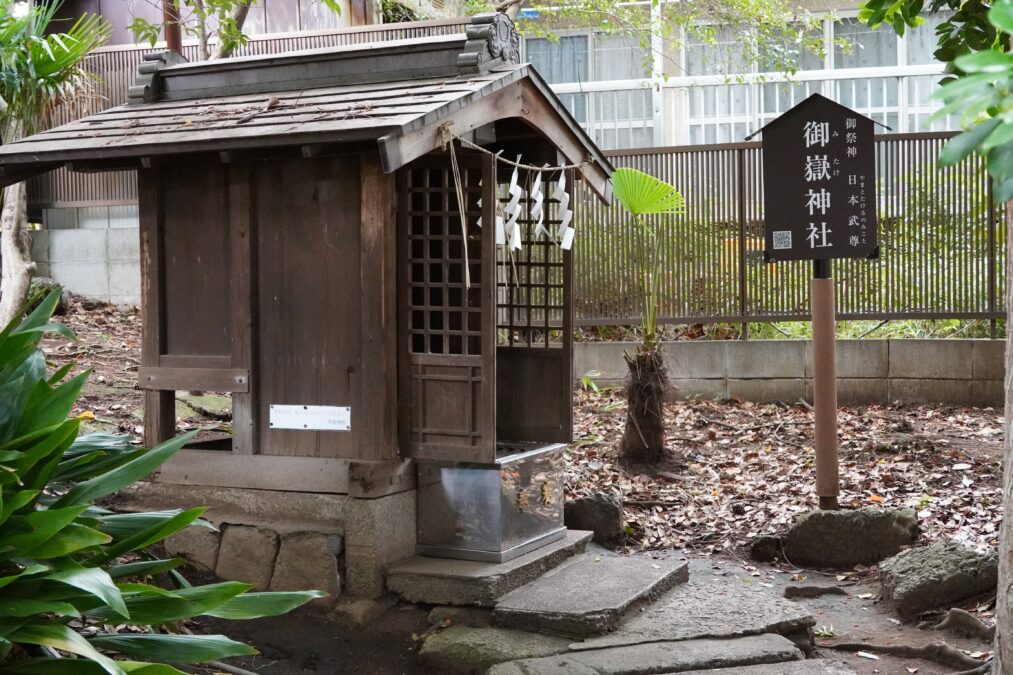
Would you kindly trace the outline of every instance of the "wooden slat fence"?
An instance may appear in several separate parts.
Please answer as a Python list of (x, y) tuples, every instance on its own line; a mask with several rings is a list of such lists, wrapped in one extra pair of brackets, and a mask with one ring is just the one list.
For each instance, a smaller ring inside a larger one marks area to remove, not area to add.
[[(949, 168), (938, 168), (938, 153), (952, 132), (878, 135), (876, 142), (881, 250), (879, 259), (834, 261), (838, 315), (841, 319), (996, 319), (1004, 317), (1002, 293), (1006, 233), (999, 208), (994, 205), (983, 159), (975, 157)], [(680, 188), (688, 202), (685, 216), (661, 217), (664, 234), (661, 320), (667, 323), (758, 322), (806, 319), (809, 315), (808, 283), (812, 273), (810, 262), (763, 263), (762, 142), (613, 151), (608, 153), (615, 166), (629, 166), (656, 176)], [(575, 286), (577, 325), (625, 325), (638, 323), (640, 314), (635, 276), (636, 226), (617, 205), (605, 208), (581, 187), (576, 202)]]

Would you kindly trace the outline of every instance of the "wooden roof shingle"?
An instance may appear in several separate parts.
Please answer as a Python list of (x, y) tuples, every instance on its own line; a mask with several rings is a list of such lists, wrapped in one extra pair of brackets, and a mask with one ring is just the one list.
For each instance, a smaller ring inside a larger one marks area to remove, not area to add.
[(0, 184), (8, 184), (64, 164), (86, 163), (91, 170), (124, 169), (124, 160), (148, 161), (158, 156), (377, 141), (385, 170), (391, 171), (440, 145), (436, 127), (447, 124), (458, 135), (502, 118), (519, 117), (544, 134), (573, 162), (588, 162), (584, 176), (602, 197), (608, 199), (610, 164), (530, 65), (520, 64), (515, 32), (502, 30), (504, 15), (477, 17), (467, 34), (197, 63), (182, 63), (176, 53), (157, 54), (142, 65), (130, 102), (0, 147)]

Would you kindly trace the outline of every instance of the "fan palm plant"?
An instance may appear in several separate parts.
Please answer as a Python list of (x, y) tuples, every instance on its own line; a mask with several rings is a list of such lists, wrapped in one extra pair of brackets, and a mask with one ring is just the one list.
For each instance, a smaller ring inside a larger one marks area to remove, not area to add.
[[(85, 56), (109, 38), (110, 26), (97, 15), (84, 15), (64, 32), (52, 32), (54, 16), (59, 6), (58, 2), (35, 3), (28, 0), (0, 0), (0, 137), (5, 144), (34, 133), (47, 125), (57, 107), (90, 92), (92, 77), (81, 68)], [(30, 243), (27, 232), (25, 183), (17, 183), (4, 189), (0, 217), (0, 325), (5, 325), (13, 320), (26, 300), (33, 266), (30, 256)]]
[(612, 174), (613, 191), (617, 201), (632, 217), (639, 230), (637, 272), (641, 304), (641, 319), (642, 339), (634, 354), (626, 353), (625, 357), (629, 370), (626, 388), (627, 402), (627, 417), (621, 445), (621, 457), (630, 464), (656, 463), (664, 457), (664, 401), (669, 385), (657, 331), (661, 273), (661, 252), (664, 233), (662, 220), (645, 218), (649, 215), (675, 215), (683, 213), (685, 206), (683, 197), (674, 187), (647, 174), (630, 168), (619, 168)]

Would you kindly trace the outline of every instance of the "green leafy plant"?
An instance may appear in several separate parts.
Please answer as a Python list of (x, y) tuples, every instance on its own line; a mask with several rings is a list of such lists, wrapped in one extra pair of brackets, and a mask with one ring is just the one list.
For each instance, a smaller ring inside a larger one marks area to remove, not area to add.
[(1013, 0), (999, 0), (992, 2), (950, 0), (867, 0), (859, 17), (873, 28), (885, 23), (900, 34), (925, 22), (922, 13), (952, 12), (938, 27), (936, 58), (945, 63), (951, 75), (934, 95), (945, 103), (936, 116), (956, 115), (965, 131), (948, 142), (939, 162), (945, 166), (956, 164), (976, 151), (987, 158), (989, 172), (993, 180), (996, 199), (1000, 202), (1013, 201), (1013, 56), (1010, 52), (1013, 29)]
[(660, 253), (663, 233), (659, 222), (646, 220), (645, 215), (679, 215), (685, 212), (684, 198), (674, 187), (652, 176), (631, 168), (618, 168), (613, 175), (613, 193), (618, 203), (631, 214), (643, 237), (639, 240), (640, 256), (640, 272), (643, 342), (645, 349), (653, 346), (657, 339), (657, 322), (661, 274), (660, 265)]
[(665, 457), (663, 405), (669, 386), (658, 336), (657, 323), (661, 275), (660, 254), (664, 230), (664, 220), (645, 216), (670, 216), (684, 213), (685, 205), (682, 195), (672, 186), (645, 173), (629, 168), (619, 168), (612, 174), (613, 192), (616, 200), (632, 217), (640, 234), (637, 242), (639, 251), (637, 276), (639, 281), (642, 335), (635, 354), (624, 354), (630, 372), (626, 387), (627, 401), (627, 415), (621, 450), (624, 460), (631, 464), (656, 463)]
[(71, 375), (71, 365), (50, 373), (38, 343), (47, 331), (71, 335), (65, 327), (48, 322), (60, 296), (53, 291), (26, 317), (0, 331), (0, 673), (89, 673), (170, 675), (182, 672), (166, 663), (191, 664), (257, 652), (250, 647), (221, 635), (194, 635), (181, 633), (178, 622), (198, 616), (244, 619), (282, 614), (322, 594), (318, 592), (250, 593), (252, 585), (229, 581), (193, 587), (177, 572), (183, 559), (158, 559), (148, 548), (188, 526), (210, 526), (200, 520), (203, 508), (119, 515), (94, 503), (149, 475), (193, 437), (187, 434), (150, 449), (134, 448), (121, 437), (106, 434), (78, 435), (81, 419), (68, 417), (90, 372)]

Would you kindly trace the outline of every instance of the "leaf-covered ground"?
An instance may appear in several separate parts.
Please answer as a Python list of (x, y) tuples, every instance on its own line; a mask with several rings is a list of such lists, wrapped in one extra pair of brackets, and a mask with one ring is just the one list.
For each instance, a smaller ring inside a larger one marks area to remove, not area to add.
[[(672, 458), (665, 465), (653, 470), (626, 469), (618, 464), (616, 446), (626, 415), (621, 395), (616, 391), (578, 393), (575, 402), (575, 444), (567, 456), (567, 490), (569, 497), (609, 489), (624, 497), (628, 527), (627, 549), (683, 548), (702, 554), (733, 552), (757, 535), (785, 531), (796, 514), (815, 508), (811, 410), (804, 406), (761, 405), (738, 401), (684, 401), (667, 404), (667, 440)], [(954, 537), (978, 548), (996, 547), (1001, 513), (1002, 414), (998, 410), (934, 406), (859, 406), (840, 409), (841, 505), (903, 507), (917, 508), (924, 538)]]
[[(624, 498), (630, 533), (625, 545), (629, 549), (683, 548), (702, 554), (733, 552), (756, 535), (784, 530), (796, 514), (817, 506), (813, 489), (812, 412), (803, 406), (757, 405), (746, 402), (685, 401), (667, 404), (668, 442), (672, 459), (654, 471), (627, 470), (617, 465), (615, 445), (621, 434), (625, 412), (621, 395), (614, 391), (577, 393), (574, 404), (576, 442), (567, 456), (567, 492), (572, 496), (604, 489), (616, 491)], [(937, 406), (861, 406), (840, 410), (840, 447), (843, 505), (913, 506), (919, 510), (924, 536), (930, 540), (949, 535), (982, 548), (996, 545), (1000, 515), (1001, 410)], [(135, 386), (140, 356), (140, 313), (75, 300), (61, 318), (79, 337), (73, 343), (55, 335), (43, 342), (49, 359), (57, 366), (72, 360), (95, 371), (75, 412), (94, 416), (85, 428), (140, 435), (142, 420), (142, 392)], [(208, 423), (211, 419), (183, 401), (176, 404), (180, 427)]]

